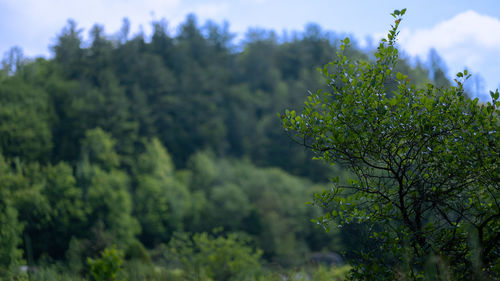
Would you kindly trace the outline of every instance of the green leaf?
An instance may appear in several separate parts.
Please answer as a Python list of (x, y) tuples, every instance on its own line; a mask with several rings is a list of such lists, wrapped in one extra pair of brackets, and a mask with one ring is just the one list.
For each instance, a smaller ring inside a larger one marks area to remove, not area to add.
[(491, 91), (490, 92), (491, 97), (495, 100), (498, 100), (499, 99), (499, 95), (500, 95), (498, 90), (498, 88), (495, 92)]

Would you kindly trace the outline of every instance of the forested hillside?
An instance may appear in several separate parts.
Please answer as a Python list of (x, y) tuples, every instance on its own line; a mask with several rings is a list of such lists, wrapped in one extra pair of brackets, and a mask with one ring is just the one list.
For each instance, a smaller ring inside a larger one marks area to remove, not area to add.
[[(326, 233), (309, 221), (321, 211), (304, 203), (312, 200), (313, 193), (330, 188), (328, 178), (338, 176), (344, 180), (347, 176), (340, 166), (331, 167), (313, 159), (312, 153), (294, 142), (281, 127), (278, 115), (286, 108), (300, 108), (309, 90), (328, 89), (318, 69), (335, 57), (340, 37), (311, 23), (301, 32), (281, 37), (271, 31), (250, 29), (239, 44), (227, 26), (210, 22), (200, 25), (194, 16), (189, 16), (175, 34), (168, 34), (165, 21), (153, 22), (153, 35), (129, 34), (129, 23), (125, 20), (119, 34), (109, 35), (98, 24), (91, 29), (89, 42), (83, 40), (83, 32), (75, 22), (68, 21), (52, 46), (53, 58), (25, 58), (17, 47), (6, 55), (0, 75), (0, 275), (9, 276), (23, 264), (40, 268), (56, 265), (75, 276), (91, 276), (92, 259), (98, 258), (104, 249), (113, 249), (114, 244), (127, 262), (139, 260), (147, 264), (178, 266), (189, 272), (181, 256), (195, 256), (209, 246), (247, 251), (243, 256), (256, 260), (241, 262), (277, 269), (307, 265), (311, 253), (325, 251), (349, 254), (364, 245), (363, 226), (349, 226)], [(440, 86), (450, 85), (436, 57), (425, 65), (401, 59), (396, 67), (420, 88), (430, 81)], [(354, 47), (347, 51), (348, 57), (366, 61), (373, 60), (373, 50)], [(226, 273), (217, 273), (208, 267), (206, 274), (217, 280), (230, 280)], [(236, 266), (235, 272), (244, 270)]]

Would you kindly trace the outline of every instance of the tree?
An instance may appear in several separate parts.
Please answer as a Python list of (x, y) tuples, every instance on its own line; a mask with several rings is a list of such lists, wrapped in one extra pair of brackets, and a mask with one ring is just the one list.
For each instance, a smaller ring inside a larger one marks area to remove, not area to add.
[(48, 94), (44, 91), (23, 81), (20, 76), (14, 76), (0, 82), (0, 150), (4, 156), (10, 158), (19, 157), (23, 160), (34, 160), (47, 161), (52, 148), (52, 136), (50, 123), (53, 112), (49, 100)]
[(40, 175), (36, 180), (42, 183), (43, 187), (41, 193), (47, 200), (51, 207), (50, 214), (51, 219), (37, 234), (34, 240), (37, 241), (42, 252), (47, 253), (52, 257), (58, 259), (63, 258), (72, 237), (80, 234), (86, 221), (86, 207), (82, 201), (82, 190), (76, 186), (76, 181), (73, 175), (73, 168), (65, 162), (61, 162), (54, 166), (50, 165), (41, 168)]
[[(430, 84), (420, 90), (410, 83), (406, 75), (393, 71), (398, 59), (398, 51), (395, 45), (399, 25), (406, 9), (393, 11), (395, 22), (386, 39), (382, 39), (375, 54), (376, 62), (359, 62), (348, 59), (344, 54), (349, 44), (349, 39), (342, 40), (341, 49), (335, 61), (324, 67), (323, 72), (329, 85), (329, 91), (319, 91), (310, 95), (301, 113), (287, 110), (282, 116), (283, 126), (304, 145), (312, 149), (318, 157), (331, 164), (340, 163), (357, 177), (346, 184), (335, 180), (333, 189), (315, 195), (316, 202), (327, 209), (327, 213), (315, 221), (324, 226), (335, 220), (341, 225), (364, 222), (371, 225), (370, 239), (386, 254), (378, 255), (364, 251), (351, 273), (351, 280), (378, 280), (407, 279), (414, 280), (451, 278), (451, 280), (494, 279), (500, 277), (500, 243), (500, 167), (499, 162), (500, 126), (500, 110), (499, 91), (491, 92), (492, 101), (482, 105), (476, 100), (470, 100), (464, 95), (463, 83), (470, 76), (466, 71), (457, 73), (456, 86), (436, 87)], [(392, 78), (397, 82), (397, 89), (389, 94), (387, 84)]]
[[(218, 180), (220, 184), (210, 189), (209, 206), (214, 201), (222, 202), (223, 199), (239, 203), (241, 208), (237, 211), (231, 211), (232, 204), (228, 202), (226, 204), (218, 203), (219, 208), (231, 213), (234, 221), (243, 218), (239, 229), (255, 236), (259, 246), (263, 251), (263, 258), (284, 266), (297, 266), (304, 262), (306, 254), (309, 250), (308, 243), (315, 243), (309, 239), (314, 229), (307, 223), (312, 215), (307, 211), (311, 210), (302, 200), (310, 194), (307, 188), (312, 186), (311, 182), (288, 174), (278, 168), (258, 168), (246, 161), (216, 161), (219, 173)], [(245, 201), (250, 203), (250, 210), (246, 210)], [(236, 192), (234, 187), (238, 187), (243, 193)], [(231, 227), (227, 222), (226, 224), (227, 229)]]
[[(19, 229), (16, 230), (16, 226), (12, 225), (14, 233), (21, 234), (18, 238), (22, 238), (25, 257), (27, 262), (28, 266), (32, 266), (34, 261), (42, 254), (42, 247), (40, 247), (39, 235), (44, 228), (51, 222), (51, 206), (47, 198), (43, 193), (44, 186), (40, 181), (36, 180), (36, 175), (40, 172), (38, 163), (26, 163), (19, 160), (9, 161), (7, 160), (0, 164), (1, 168), (0, 175), (0, 189), (3, 189), (1, 196), (6, 196), (6, 201), (13, 204), (11, 205), (17, 212), (17, 219), (22, 226), (22, 233), (18, 233)], [(15, 243), (17, 239), (10, 241)]]
[(57, 39), (57, 43), (53, 46), (51, 48), (55, 55), (55, 61), (60, 64), (65, 77), (71, 78), (75, 78), (80, 76), (81, 68), (82, 70), (81, 64), (84, 57), (84, 52), (81, 47), (82, 43), (81, 33), (83, 29), (78, 29), (75, 21), (71, 19), (67, 21), (67, 26), (63, 28), (63, 29)]
[(4, 54), (4, 57), (1, 63), (2, 63), (2, 67), (4, 71), (5, 71), (7, 75), (12, 75), (22, 70), (22, 69), (26, 63), (26, 59), (23, 54), (23, 52), (21, 48), (17, 46), (13, 47), (9, 50), (9, 51)]
[(130, 192), (130, 180), (127, 173), (122, 170), (116, 169), (120, 159), (114, 148), (115, 140), (106, 132), (99, 128), (85, 131), (86, 138), (82, 142), (82, 160), (77, 164), (76, 172), (77, 184), (82, 187), (83, 191), (84, 205), (88, 207), (89, 212), (87, 228), (91, 233), (86, 233), (87, 237), (95, 240), (92, 246), (94, 251), (100, 251), (111, 244), (111, 241), (127, 245), (132, 242), (137, 234), (140, 233), (140, 226), (136, 218), (132, 217), (132, 195)]
[(19, 247), (22, 241), (21, 236), (23, 230), (23, 226), (17, 219), (18, 214), (17, 210), (13, 207), (12, 200), (12, 192), (9, 187), (9, 179), (13, 176), (8, 165), (10, 164), (5, 161), (2, 155), (0, 153), (0, 278), (7, 278), (10, 272), (14, 271), (16, 266), (22, 261), (22, 251)]
[(90, 130), (85, 131), (85, 138), (82, 142), (81, 155), (83, 159), (88, 161), (94, 164), (97, 164), (104, 169), (108, 171), (119, 166), (120, 162), (119, 156), (115, 150), (116, 141), (106, 132), (101, 129), (102, 128), (97, 127), (97, 128)]
[(146, 246), (152, 247), (161, 242), (168, 242), (172, 233), (181, 230), (182, 224), (182, 220), (190, 208), (190, 194), (186, 185), (177, 179), (175, 175), (174, 165), (170, 156), (159, 140), (156, 138), (145, 144), (145, 152), (137, 157), (137, 172), (136, 179), (137, 183), (134, 196), (134, 212), (142, 228), (141, 239)]
[(108, 173), (103, 171), (99, 167), (94, 167), (94, 172), (85, 203), (91, 208), (89, 221), (93, 227), (102, 223), (104, 227), (104, 231), (111, 235), (111, 241), (128, 245), (140, 231), (140, 227), (138, 222), (132, 215), (132, 200), (131, 195), (128, 191), (128, 178), (126, 174), (120, 171), (115, 170)]
[(17, 270), (14, 268), (20, 264), (22, 257), (22, 250), (18, 248), (22, 240), (21, 241), (22, 226), (17, 219), (17, 212), (11, 205), (7, 197), (5, 199), (5, 190), (0, 189), (1, 194), (0, 205), (0, 278), (10, 275), (8, 274)]
[(438, 54), (436, 50), (432, 48), (429, 52), (428, 58), (429, 62), (429, 66), (431, 73), (431, 78), (434, 82), (434, 84), (438, 87), (448, 87), (451, 85), (447, 77), (446, 76), (446, 65)]
[(219, 185), (214, 187), (210, 190), (209, 201), (208, 216), (213, 220), (212, 224), (215, 226), (222, 227), (227, 231), (235, 231), (243, 225), (243, 221), (249, 214), (251, 210), (251, 206), (247, 196), (242, 189), (234, 184), (229, 183), (227, 184)]
[(99, 259), (95, 259), (88, 258), (87, 263), (91, 266), (90, 271), (94, 280), (99, 281), (113, 281), (117, 279), (116, 276), (122, 268), (123, 263), (123, 259), (124, 253), (120, 250), (116, 249), (113, 245), (112, 247), (104, 249)]
[(225, 235), (220, 235), (215, 231), (213, 235), (205, 233), (207, 232), (195, 234), (191, 237), (185, 234), (179, 233), (170, 241), (168, 255), (171, 264), (176, 265), (183, 269), (185, 280), (248, 280), (249, 275), (255, 277), (259, 272), (261, 268), (259, 263), (262, 253), (260, 249), (252, 247), (252, 240), (243, 235), (232, 233)]

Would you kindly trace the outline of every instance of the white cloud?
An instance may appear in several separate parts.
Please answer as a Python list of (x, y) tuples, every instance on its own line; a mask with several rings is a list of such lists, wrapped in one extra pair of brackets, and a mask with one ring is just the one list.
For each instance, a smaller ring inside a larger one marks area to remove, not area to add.
[(449, 66), (450, 76), (466, 68), (480, 74), (484, 79), (486, 83), (485, 90), (490, 90), (498, 87), (500, 82), (500, 20), (496, 18), (480, 14), (470, 10), (465, 12), (461, 13), (450, 19), (442, 22), (429, 29), (419, 29), (415, 30), (405, 29), (402, 30), (398, 41), (405, 51), (411, 55), (420, 57), (426, 59), (430, 49), (435, 48), (439, 54)]
[(404, 30), (409, 33), (402, 38), (402, 42), (406, 47), (408, 52), (420, 55), (430, 47), (434, 47), (437, 49), (444, 49), (453, 48), (457, 46), (472, 44), (476, 44), (485, 48), (496, 48), (500, 47), (500, 20), (485, 15), (481, 15), (475, 12), (470, 10), (457, 15), (451, 19), (438, 24), (431, 29), (412, 31)]
[(202, 3), (190, 8), (190, 12), (194, 13), (196, 16), (204, 20), (212, 19), (214, 18), (218, 18), (225, 14), (229, 9), (229, 7), (227, 3)]

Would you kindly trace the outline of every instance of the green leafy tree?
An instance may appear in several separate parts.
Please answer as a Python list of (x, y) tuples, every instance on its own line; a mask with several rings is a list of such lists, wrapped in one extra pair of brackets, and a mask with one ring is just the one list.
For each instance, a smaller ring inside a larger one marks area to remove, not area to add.
[(17, 167), (3, 178), (4, 186), (9, 188), (20, 218), (26, 226), (24, 234), (26, 253), (31, 258), (36, 259), (43, 255), (49, 258), (59, 259), (63, 257), (69, 244), (71, 237), (79, 235), (86, 220), (86, 209), (82, 201), (82, 190), (76, 186), (76, 181), (73, 175), (73, 170), (67, 163), (60, 163), (56, 165), (40, 166), (35, 163), (28, 164), (20, 162), (15, 162)]
[(102, 253), (100, 258), (94, 259), (89, 258), (87, 261), (90, 266), (90, 271), (94, 281), (112, 281), (117, 280), (117, 275), (121, 269), (123, 263), (123, 259), (124, 255), (122, 251), (118, 249), (114, 246), (105, 249)]
[(40, 167), (37, 163), (26, 163), (17, 159), (14, 161), (6, 161), (7, 164), (3, 167), (3, 173), (0, 186), (7, 191), (7, 199), (17, 211), (19, 221), (24, 226), (22, 236), (24, 252), (28, 265), (32, 266), (34, 261), (44, 253), (43, 242), (38, 235), (51, 223), (52, 218), (51, 216), (52, 208), (47, 198), (43, 193), (45, 187), (43, 181), (39, 181)]
[(190, 207), (190, 194), (187, 186), (176, 177), (173, 163), (168, 153), (158, 139), (154, 139), (146, 144), (145, 152), (138, 156), (135, 194), (134, 199), (134, 212), (142, 227), (141, 240), (148, 246), (154, 246), (160, 242), (168, 242), (172, 233), (182, 229), (182, 223), (183, 219)]
[(20, 47), (14, 46), (16, 47), (12, 47), (4, 56), (4, 58), (2, 61), (2, 67), (5, 74), (9, 75), (13, 75), (17, 72), (19, 72), (23, 69), (26, 64), (26, 58), (24, 57), (22, 49)]
[(5, 185), (5, 181), (8, 181), (11, 172), (7, 162), (6, 162), (0, 153), (0, 278), (7, 278), (16, 270), (15, 267), (22, 261), (22, 251), (20, 247), (22, 240), (22, 235), (23, 225), (18, 220), (18, 211), (14, 208), (12, 200), (12, 191)]
[(96, 128), (85, 132), (85, 138), (82, 142), (82, 149), (81, 153), (83, 159), (99, 166), (108, 171), (119, 166), (120, 162), (119, 156), (115, 150), (116, 141), (106, 132), (100, 128)]
[(214, 161), (214, 157), (208, 152), (197, 152), (190, 157), (187, 164), (188, 168), (192, 173), (190, 185), (190, 190), (208, 190), (215, 182), (217, 180), (218, 172), (216, 164)]
[(250, 213), (251, 209), (251, 205), (245, 192), (239, 187), (233, 184), (230, 183), (214, 187), (210, 190), (209, 201), (209, 216), (213, 221), (214, 226), (222, 227), (228, 231), (233, 231), (243, 228), (243, 221)]
[[(311, 215), (310, 210), (303, 202), (309, 193), (307, 189), (313, 185), (309, 181), (292, 176), (279, 169), (273, 168), (264, 169), (258, 168), (247, 162), (241, 161), (219, 161), (218, 165), (221, 172), (220, 176), (223, 186), (215, 186), (211, 191), (211, 199), (223, 202), (219, 197), (232, 200), (224, 204), (220, 203), (216, 206), (230, 211), (234, 202), (241, 202), (241, 209), (236, 212), (235, 218), (243, 217), (240, 229), (255, 236), (259, 246), (263, 251), (264, 258), (284, 266), (296, 266), (303, 262), (309, 249), (306, 241), (313, 230), (308, 223)], [(247, 199), (250, 204), (250, 210), (246, 212), (244, 203)], [(236, 187), (240, 188), (243, 194), (232, 189)], [(229, 227), (232, 225), (227, 222), (225, 225)], [(227, 192), (223, 197), (221, 191)], [(222, 213), (217, 216), (227, 216)]]
[(240, 68), (241, 74), (244, 78), (244, 82), (249, 84), (251, 90), (255, 90), (259, 89), (265, 92), (272, 92), (277, 83), (275, 82), (280, 80), (280, 74), (274, 64), (274, 59), (277, 49), (277, 35), (273, 32), (260, 29), (250, 29), (246, 36), (248, 41), (242, 53), (238, 58), (238, 64)]
[(5, 193), (5, 190), (0, 190), (2, 196), (0, 200), (0, 267), (0, 278), (5, 277), (16, 270), (15, 266), (18, 266), (22, 260), (22, 251), (19, 247), (22, 241), (22, 224), (17, 219), (17, 210), (13, 208), (13, 207)]
[(79, 236), (86, 222), (87, 209), (82, 200), (82, 190), (76, 186), (76, 180), (73, 175), (73, 168), (66, 163), (62, 162), (54, 166), (50, 165), (41, 168), (40, 176), (37, 180), (43, 183), (42, 195), (46, 198), (51, 207), (50, 214), (51, 218), (50, 222), (41, 229), (36, 238), (42, 251), (57, 259), (63, 258), (73, 236)]
[(229, 234), (226, 236), (217, 236), (205, 233), (195, 234), (191, 237), (179, 234), (169, 244), (169, 251), (166, 253), (171, 262), (182, 269), (187, 280), (219, 280), (224, 281), (235, 280), (245, 280), (259, 273), (260, 267), (261, 250), (252, 247), (252, 241), (244, 236), (236, 234)]
[(94, 239), (107, 238), (102, 241), (101, 245), (95, 245), (98, 251), (102, 250), (101, 246), (109, 246), (110, 241), (126, 244), (132, 242), (134, 238), (140, 231), (140, 227), (136, 219), (132, 215), (132, 196), (130, 192), (130, 179), (124, 171), (117, 169), (119, 159), (114, 147), (115, 141), (110, 135), (97, 127), (97, 129), (86, 131), (86, 137), (82, 142), (82, 159), (78, 164), (76, 171), (77, 181), (83, 190), (83, 196), (85, 205), (89, 207), (88, 226), (88, 230), (92, 230), (93, 233), (87, 233), (87, 237), (93, 236)]
[(4, 156), (9, 158), (18, 157), (24, 160), (30, 160), (47, 161), (52, 147), (51, 119), (52, 109), (46, 92), (23, 81), (22, 77), (18, 76), (13, 76), (0, 82), (0, 150)]
[[(436, 87), (430, 85), (420, 90), (410, 83), (407, 76), (393, 69), (398, 60), (398, 51), (395, 44), (401, 18), (405, 10), (393, 12), (395, 22), (386, 39), (382, 40), (375, 54), (376, 61), (372, 62), (350, 60), (344, 54), (349, 44), (348, 37), (343, 41), (336, 60), (324, 68), (323, 72), (330, 87), (329, 91), (319, 91), (309, 96), (302, 112), (286, 111), (282, 118), (284, 127), (295, 134), (298, 140), (317, 153), (317, 157), (329, 163), (340, 163), (357, 177), (345, 184), (335, 182), (333, 189), (316, 195), (316, 202), (329, 211), (316, 221), (323, 225), (333, 220), (342, 225), (364, 222), (372, 225), (370, 238), (384, 254), (362, 253), (350, 277), (357, 280), (387, 280), (391, 279), (430, 280), (442, 279), (461, 280), (479, 279), (486, 280), (499, 278), (500, 205), (498, 199), (500, 195), (499, 176), (500, 110), (499, 91), (491, 92), (492, 101), (482, 105), (464, 96), (463, 83), (469, 75), (466, 71), (457, 74), (456, 86)], [(397, 88), (390, 94), (388, 81), (395, 80)]]
[(81, 35), (82, 29), (77, 28), (77, 23), (73, 20), (70, 19), (57, 38), (55, 45), (51, 47), (51, 48), (55, 55), (55, 61), (58, 62), (64, 76), (73, 79), (79, 77), (82, 69), (81, 64), (84, 58), (84, 49), (81, 48), (82, 42), (82, 37)]
[(121, 171), (116, 171), (106, 172), (95, 166), (94, 174), (91, 179), (90, 186), (86, 195), (87, 204), (91, 208), (89, 222), (96, 224), (102, 223), (106, 232), (110, 234), (114, 242), (126, 244), (133, 241), (133, 237), (140, 232), (140, 227), (136, 218), (132, 217), (132, 199), (129, 190), (129, 179), (126, 174)]

